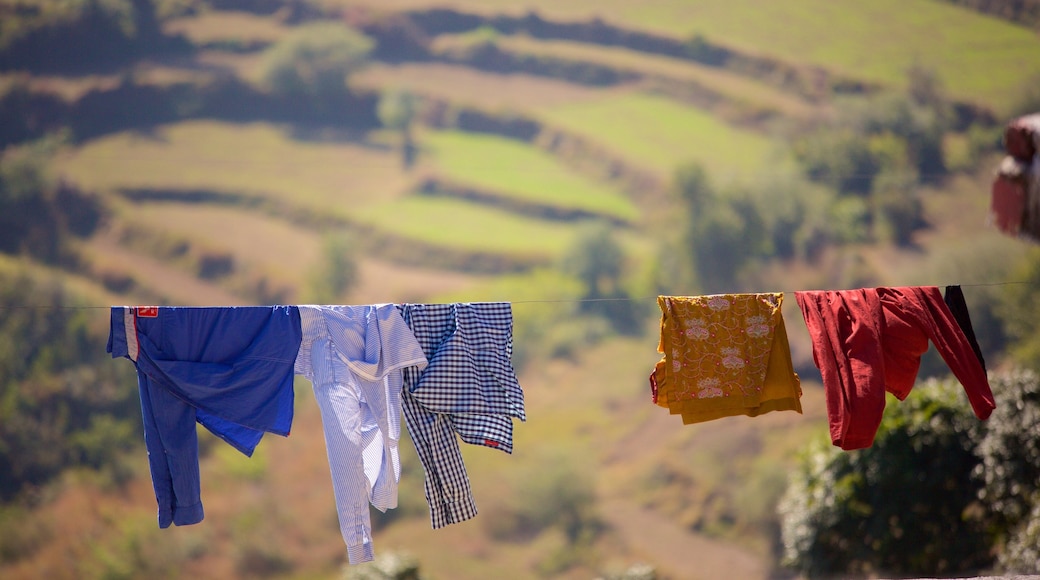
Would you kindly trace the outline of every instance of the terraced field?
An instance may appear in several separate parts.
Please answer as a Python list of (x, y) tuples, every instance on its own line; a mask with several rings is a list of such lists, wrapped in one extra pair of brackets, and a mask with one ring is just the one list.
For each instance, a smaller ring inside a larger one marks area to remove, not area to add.
[[(517, 426), (514, 456), (468, 447), (464, 452), (482, 514), (475, 521), (430, 531), (417, 460), (407, 448), (398, 517), (382, 520), (376, 534), (377, 552), (413, 552), (430, 578), (543, 578), (591, 578), (649, 561), (663, 577), (689, 578), (691, 559), (708, 571), (737, 570), (750, 579), (776, 576), (775, 506), (795, 449), (823, 432), (824, 402), (793, 299), (785, 306), (795, 363), (803, 374), (805, 413), (728, 419), (688, 428), (650, 403), (646, 378), (657, 359), (655, 298), (662, 248), (674, 238), (678, 209), (669, 186), (679, 165), (697, 161), (716, 185), (760, 183), (767, 176), (799, 173), (781, 127), (827, 119), (832, 99), (750, 71), (580, 38), (540, 38), (481, 30), (508, 57), (535, 63), (528, 72), (493, 72), (474, 58), (449, 55), (474, 43), (472, 30), (432, 35), (428, 58), (376, 61), (347, 80), (353, 90), (369, 93), (405, 88), (420, 98), (413, 134), (419, 153), (414, 167), (403, 169), (398, 133), (373, 127), (325, 127), (271, 120), (245, 122), (199, 117), (117, 131), (69, 144), (51, 165), (65, 181), (100, 195), (107, 212), (99, 232), (79, 244), (80, 271), (66, 273), (79, 294), (102, 303), (247, 304), (308, 300), (307, 278), (321, 265), (324, 238), (345, 232), (356, 247), (360, 282), (340, 299), (346, 303), (507, 300), (514, 303), (517, 354), (530, 420)], [(710, 44), (821, 79), (853, 79), (865, 92), (904, 86), (906, 67), (917, 63), (935, 69), (953, 98), (1000, 112), (1027, 74), (1040, 73), (1040, 38), (1019, 27), (936, 2), (760, 1), (516, 2), (456, 0), (451, 5), (471, 15), (523, 14), (530, 10), (557, 24), (599, 18), (608, 25), (682, 41), (699, 34)], [(338, 578), (343, 555), (332, 505), (319, 419), (303, 382), (298, 386), (298, 425), (289, 439), (270, 438), (254, 461), (214, 452), (204, 462), (207, 526), (159, 532), (152, 529), (147, 474), (139, 468), (122, 492), (74, 478), (40, 514), (41, 522), (66, 521), (62, 537), (0, 574), (14, 578), (59, 574), (62, 559), (79, 562), (68, 576), (102, 576), (123, 570), (116, 564), (157, 558), (159, 568), (202, 577), (250, 576), (249, 563), (267, 563), (259, 572), (282, 578)], [(911, 246), (825, 248), (817, 261), (764, 259), (757, 274), (780, 290), (832, 285), (860, 267), (883, 283), (923, 283), (945, 275), (968, 282), (971, 267), (931, 253), (946, 246), (1013, 257), (1022, 248), (991, 231), (983, 219), (989, 160), (962, 163), (967, 171), (921, 193), (930, 227), (917, 233)], [(255, 83), (262, 50), (301, 23), (285, 15), (215, 10), (167, 22), (168, 32), (186, 35), (198, 52), (138, 66), (170, 83), (202, 83), (225, 77)], [(625, 253), (626, 279), (645, 332), (640, 336), (618, 336), (583, 319), (579, 284), (558, 266), (590, 223), (607, 223)], [(562, 482), (577, 482), (599, 528), (589, 543), (576, 545), (556, 526), (530, 533), (507, 526), (525, 517), (523, 498)], [(538, 58), (610, 69), (623, 81), (597, 84), (537, 66)], [(34, 79), (34, 90), (77, 96), (114, 80), (55, 77)], [(427, 0), (384, 0), (377, 8), (423, 11), (435, 7)], [(321, 1), (326, 10), (349, 6), (355, 19), (367, 2)], [(203, 276), (200, 263), (215, 260), (224, 270)], [(167, 546), (165, 560), (149, 546)]]
[[(451, 3), (463, 11), (488, 15), (504, 13), (520, 16), (532, 11), (547, 19), (570, 21), (598, 18), (606, 22), (683, 39), (699, 35), (721, 45), (754, 54), (769, 54), (788, 62), (797, 62), (843, 72), (857, 78), (898, 86), (905, 82), (905, 70), (915, 63), (934, 69), (954, 96), (974, 102), (1006, 106), (1024, 79), (1040, 73), (1040, 65), (1034, 57), (1040, 41), (1030, 30), (944, 3), (925, 0), (860, 3), (852, 1), (810, 0), (793, 4), (754, 0), (730, 2), (651, 0), (637, 5), (624, 2), (530, 0), (522, 3), (503, 1), (463, 0)], [(419, 10), (431, 8), (425, 0), (388, 0), (379, 6)], [(344, 0), (329, 0), (331, 5)]]

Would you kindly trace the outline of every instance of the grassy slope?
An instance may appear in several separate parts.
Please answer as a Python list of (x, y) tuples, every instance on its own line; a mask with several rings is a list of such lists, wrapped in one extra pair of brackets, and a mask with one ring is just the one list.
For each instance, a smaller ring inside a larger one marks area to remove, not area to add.
[[(295, 139), (277, 126), (262, 124), (239, 125), (205, 121), (192, 121), (158, 128), (153, 134), (121, 133), (92, 141), (56, 163), (58, 173), (88, 189), (107, 191), (126, 189), (193, 190), (259, 197), (314, 216), (331, 216), (368, 225), (400, 237), (447, 248), (540, 257), (559, 255), (574, 235), (569, 225), (527, 218), (465, 201), (429, 199), (405, 194), (416, 178), (399, 170), (399, 160), (392, 148), (370, 140), (319, 142)], [(432, 154), (423, 156), (424, 165), (461, 183), (493, 189), (511, 196), (565, 209), (576, 208), (628, 219), (638, 216), (631, 202), (615, 190), (574, 173), (546, 154), (530, 146), (499, 138), (450, 133), (432, 133), (422, 139)], [(279, 268), (287, 282), (302, 273), (317, 254), (315, 233), (230, 210), (143, 204), (125, 206), (124, 221), (176, 234), (230, 252), (261, 269)], [(278, 235), (280, 251), (265, 250)]]
[(595, 182), (570, 170), (552, 155), (517, 141), (489, 135), (477, 135), (454, 131), (425, 132), (421, 140), (439, 171), (451, 180), (501, 193), (516, 199), (564, 209), (577, 209), (626, 220), (638, 219), (638, 212), (631, 200), (611, 186)]
[[(666, 82), (684, 82), (704, 87), (737, 104), (760, 110), (776, 111), (794, 118), (803, 118), (812, 114), (812, 106), (795, 96), (784, 92), (756, 79), (715, 67), (711, 67), (686, 60), (644, 53), (624, 48), (588, 44), (580, 42), (553, 40), (543, 40), (524, 35), (495, 37), (495, 44), (499, 49), (516, 54), (565, 59), (608, 66), (620, 71), (630, 71)], [(455, 40), (454, 35), (443, 35), (434, 42), (435, 50), (445, 46), (451, 46)], [(466, 34), (457, 36), (464, 41)]]
[(359, 221), (372, 224), (381, 229), (407, 235), (412, 238), (432, 245), (464, 250), (479, 250), (512, 255), (541, 257), (559, 254), (568, 244), (575, 233), (572, 225), (527, 218), (505, 211), (458, 200), (415, 196), (383, 205), (370, 206), (358, 212)]
[(57, 171), (86, 188), (104, 191), (123, 188), (194, 190), (249, 194), (271, 199), (288, 201), (307, 210), (345, 214), (354, 208), (387, 196), (400, 195), (409, 185), (411, 178), (398, 170), (400, 162), (388, 147), (357, 140), (349, 136), (331, 136), (328, 140), (300, 138), (275, 125), (256, 123), (242, 125), (210, 121), (190, 121), (158, 128), (152, 133), (124, 132), (96, 139), (57, 164)]
[(669, 178), (676, 167), (690, 161), (699, 162), (720, 181), (740, 180), (768, 162), (786, 165), (792, 163), (770, 139), (761, 135), (729, 126), (708, 114), (665, 98), (636, 93), (628, 93), (576, 105), (561, 105), (541, 111), (540, 115), (553, 123), (606, 146), (620, 156)]
[[(812, 64), (881, 83), (898, 86), (905, 82), (905, 70), (916, 62), (936, 70), (954, 97), (1000, 107), (1005, 106), (1028, 77), (1040, 74), (1040, 59), (1035, 58), (1040, 40), (1033, 31), (944, 3), (930, 0), (882, 0), (871, 2), (816, 0), (780, 3), (767, 0), (735, 0), (730, 2), (654, 0), (636, 3), (626, 2), (530, 0), (520, 3), (508, 0), (454, 0), (450, 5), (480, 13), (510, 12), (517, 15), (533, 9), (546, 18), (569, 19), (600, 18), (608, 22), (683, 38), (699, 33), (714, 42), (757, 54), (771, 55), (790, 62)], [(429, 8), (429, 0), (389, 0), (378, 3), (381, 7)], [(347, 0), (326, 0), (330, 5), (343, 4)]]

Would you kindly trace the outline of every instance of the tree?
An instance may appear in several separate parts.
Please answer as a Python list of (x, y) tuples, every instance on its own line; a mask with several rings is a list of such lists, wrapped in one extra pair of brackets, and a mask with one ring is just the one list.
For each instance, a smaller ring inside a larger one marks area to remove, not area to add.
[(356, 246), (351, 237), (345, 234), (329, 234), (324, 237), (322, 244), (321, 257), (318, 266), (312, 270), (309, 282), (309, 295), (311, 301), (321, 304), (333, 304), (342, 298), (345, 293), (359, 282), (359, 276), (356, 258)]
[(563, 269), (577, 278), (583, 286), (582, 302), (580, 307), (583, 312), (602, 316), (610, 321), (615, 330), (627, 333), (638, 332), (640, 328), (640, 314), (639, 309), (623, 286), (622, 280), (625, 266), (624, 250), (616, 240), (609, 226), (603, 222), (583, 227), (575, 243), (563, 258)]
[(402, 156), (403, 166), (406, 170), (411, 168), (414, 163), (416, 148), (412, 139), (411, 125), (416, 114), (416, 98), (412, 93), (406, 90), (393, 90), (383, 94), (377, 106), (377, 115), (385, 128), (401, 132), (402, 142)]
[(264, 53), (261, 77), (264, 84), (273, 92), (284, 97), (309, 97), (321, 103), (332, 103), (347, 92), (346, 78), (367, 64), (368, 56), (373, 47), (373, 41), (348, 26), (331, 22), (320, 22), (299, 26)]
[(678, 197), (685, 202), (686, 225), (682, 251), (689, 253), (700, 291), (711, 293), (737, 291), (740, 273), (751, 260), (762, 257), (768, 252), (769, 236), (765, 229), (766, 224), (751, 195), (741, 190), (718, 192), (710, 183), (704, 169), (696, 164), (689, 164), (677, 170), (674, 188)]
[(861, 575), (949, 575), (976, 572), (992, 563), (991, 544), (977, 496), (982, 484), (971, 475), (980, 461), (974, 450), (981, 427), (967, 403), (959, 384), (951, 380), (941, 382), (932, 380), (917, 386), (903, 403), (891, 397), (873, 447), (848, 453), (820, 442), (806, 449), (780, 504), (785, 562), (810, 577)]
[(29, 254), (43, 260), (54, 263), (70, 257), (67, 242), (71, 235), (89, 235), (100, 220), (102, 210), (95, 198), (54, 180), (47, 170), (49, 159), (66, 138), (62, 133), (43, 138), (22, 146), (9, 148), (0, 155), (0, 252)]
[(614, 238), (610, 229), (606, 224), (599, 223), (586, 227), (580, 232), (575, 243), (564, 257), (564, 269), (577, 277), (582, 283), (585, 289), (582, 299), (597, 298), (615, 294), (620, 290), (620, 283), (624, 262), (623, 250)]

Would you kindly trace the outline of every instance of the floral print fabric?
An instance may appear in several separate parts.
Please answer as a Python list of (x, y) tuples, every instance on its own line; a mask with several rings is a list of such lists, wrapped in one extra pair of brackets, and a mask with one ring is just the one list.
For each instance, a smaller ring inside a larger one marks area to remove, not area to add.
[(791, 364), (790, 349), (781, 312), (783, 293), (760, 293), (681, 297), (659, 296), (658, 302), (662, 312), (660, 351), (664, 355), (651, 376), (653, 402), (681, 416), (686, 424), (735, 415), (755, 416), (773, 410), (794, 410), (800, 412), (800, 381)]

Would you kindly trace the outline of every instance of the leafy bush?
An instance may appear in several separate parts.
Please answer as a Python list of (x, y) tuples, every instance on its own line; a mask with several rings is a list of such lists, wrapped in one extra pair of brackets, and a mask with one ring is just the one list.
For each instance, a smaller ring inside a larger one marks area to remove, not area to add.
[(795, 143), (794, 153), (803, 166), (807, 176), (814, 181), (824, 183), (838, 192), (865, 195), (871, 191), (873, 177), (879, 169), (877, 161), (872, 154), (864, 137), (848, 129), (827, 128), (812, 133)]
[(104, 341), (103, 329), (90, 327), (93, 312), (71, 308), (76, 302), (57, 282), (37, 280), (25, 273), (0, 271), (0, 439), (0, 500), (9, 500), (49, 481), (66, 468), (79, 465), (101, 468), (117, 460), (120, 451), (140, 444), (140, 410), (132, 367), (109, 359), (97, 345)]
[(114, 519), (114, 527), (92, 539), (89, 544), (89, 554), (75, 563), (76, 576), (88, 578), (103, 578), (115, 580), (129, 580), (137, 578), (178, 578), (185, 561), (202, 553), (192, 554), (178, 537), (156, 527), (154, 516), (141, 515)]
[(676, 174), (674, 189), (685, 205), (685, 234), (681, 245), (689, 252), (700, 292), (711, 293), (736, 291), (741, 271), (755, 258), (765, 255), (769, 247), (763, 214), (752, 198), (743, 191), (721, 193), (712, 186), (703, 168), (695, 163), (679, 168)]
[(373, 47), (372, 41), (352, 28), (332, 22), (320, 22), (297, 27), (264, 53), (261, 74), (264, 84), (274, 93), (289, 97), (310, 97), (323, 101), (341, 96), (347, 92), (346, 78), (352, 73), (364, 66)]
[(0, 154), (0, 253), (25, 253), (52, 263), (73, 260), (73, 256), (67, 245), (71, 236), (85, 236), (92, 232), (101, 218), (102, 208), (96, 199), (53, 179), (47, 170), (48, 161), (66, 139), (64, 134), (56, 134), (20, 147), (10, 148)]
[(309, 300), (316, 303), (325, 304), (335, 303), (342, 299), (347, 292), (358, 284), (360, 280), (356, 255), (357, 246), (348, 234), (327, 234), (323, 239), (319, 264), (311, 271), (309, 281)]
[(561, 266), (563, 270), (577, 278), (583, 288), (579, 310), (584, 313), (606, 319), (615, 331), (628, 334), (638, 334), (642, 329), (645, 312), (626, 290), (623, 283), (627, 267), (623, 248), (616, 240), (611, 228), (605, 222), (586, 225), (578, 235), (575, 244), (565, 253)]
[(163, 36), (156, 13), (155, 0), (36, 0), (32, 2), (16, 2), (16, 8), (4, 10), (4, 26), (0, 28), (0, 69), (12, 68), (39, 71), (96, 69), (100, 65), (117, 65), (145, 52), (153, 52), (183, 45)]
[(1034, 506), (1027, 520), (1012, 532), (1004, 550), (999, 554), (998, 561), (999, 567), (1007, 573), (1020, 574), (1040, 574), (1040, 497), (1034, 497), (1033, 504)]
[(417, 99), (414, 94), (409, 91), (400, 89), (384, 92), (377, 105), (377, 116), (383, 126), (401, 133), (402, 166), (407, 170), (413, 166), (417, 152), (417, 148), (413, 142), (411, 128), (417, 112)]
[(1040, 378), (1034, 371), (1021, 370), (994, 376), (990, 380), (997, 406), (986, 424), (986, 429), (977, 449), (981, 462), (975, 469), (975, 475), (984, 483), (978, 497), (986, 504), (997, 529), (1005, 533), (1027, 520), (1040, 491)]
[(808, 576), (899, 574), (904, 575), (972, 574), (991, 565), (996, 555), (998, 565), (1006, 572), (1035, 573), (1040, 569), (1038, 550), (1040, 534), (1040, 378), (1034, 371), (1019, 370), (990, 376), (997, 408), (986, 422), (979, 422), (970, 409), (956, 380), (930, 381), (915, 388), (907, 400), (899, 404), (891, 396), (874, 446), (847, 454), (820, 441), (807, 449), (780, 505), (786, 562)]
[(517, 483), (515, 487), (523, 493), (514, 494), (511, 505), (499, 508), (499, 512), (484, 520), (492, 536), (504, 540), (523, 541), (534, 537), (547, 529), (556, 529), (562, 533), (569, 548), (590, 544), (603, 529), (603, 524), (596, 512), (595, 486), (588, 471), (580, 468), (575, 458), (557, 454), (545, 458), (542, 469), (528, 473), (523, 481)]
[(29, 511), (25, 507), (17, 505), (0, 506), (0, 564), (14, 562), (31, 555), (50, 540), (54, 531), (39, 518), (32, 518)]
[(848, 453), (819, 441), (805, 451), (780, 506), (786, 563), (809, 577), (888, 574), (897, 575), (946, 575), (976, 571), (992, 563), (990, 544), (975, 496), (981, 486), (971, 475), (980, 461), (973, 451), (979, 427), (958, 383), (931, 381), (918, 387), (901, 403), (891, 398), (873, 447)]

